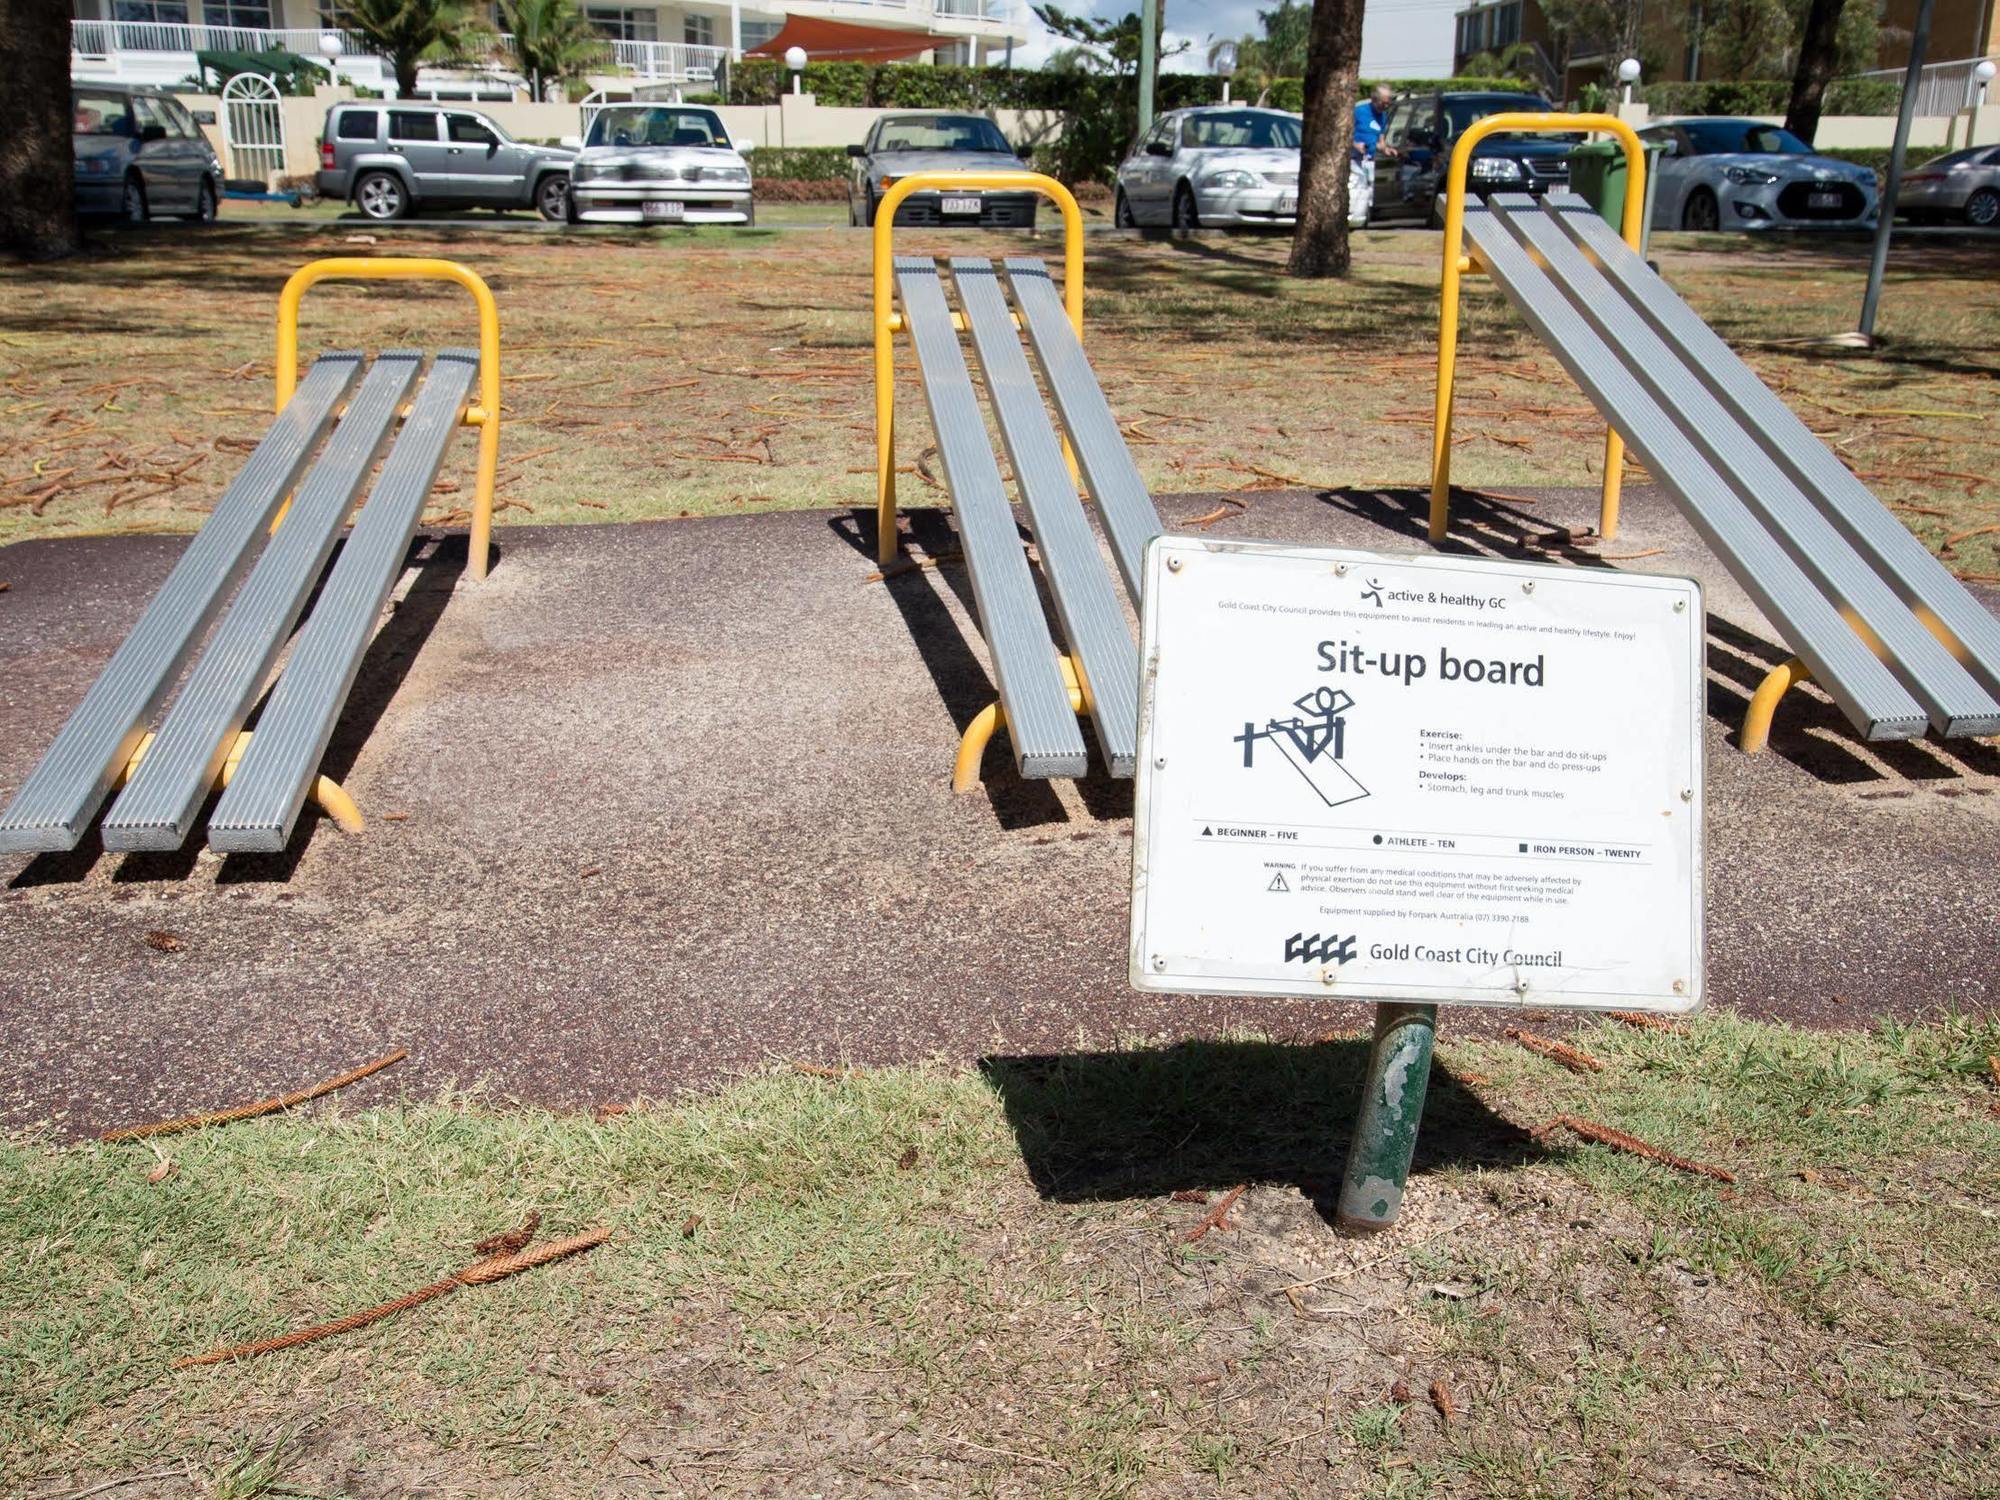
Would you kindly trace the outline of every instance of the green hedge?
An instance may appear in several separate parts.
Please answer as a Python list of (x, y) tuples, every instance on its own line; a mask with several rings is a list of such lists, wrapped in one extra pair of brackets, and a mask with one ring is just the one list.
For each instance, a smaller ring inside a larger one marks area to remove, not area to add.
[[(1642, 91), (1645, 102), (1655, 116), (1677, 115), (1785, 115), (1792, 87), (1788, 79), (1700, 83), (1676, 82), (1647, 84)], [(1901, 84), (1891, 80), (1844, 80), (1831, 83), (1822, 102), (1824, 115), (1891, 115), (1897, 111)]]
[(777, 148), (760, 147), (749, 152), (748, 157), (754, 177), (760, 180), (777, 179), (806, 182), (844, 182), (848, 174), (849, 160), (844, 147)]
[[(913, 64), (809, 63), (802, 82), (819, 105), (831, 107), (1043, 111), (1061, 116), (1061, 137), (1038, 150), (1034, 165), (1068, 182), (1107, 181), (1131, 141), (1136, 114), (1136, 81), (1088, 74)], [(731, 104), (770, 104), (789, 83), (776, 59), (747, 59), (731, 70), (728, 91)], [(1220, 102), (1221, 80), (1206, 75), (1164, 74), (1158, 78), (1158, 109), (1167, 110)], [(1380, 80), (1395, 88), (1441, 87), (1533, 92), (1533, 86), (1517, 79), (1462, 78), (1447, 80)], [(1271, 106), (1297, 111), (1303, 104), (1302, 80), (1280, 79), (1268, 99)], [(760, 168), (759, 175), (809, 180), (791, 172)], [(1363, 80), (1364, 93), (1375, 81)]]

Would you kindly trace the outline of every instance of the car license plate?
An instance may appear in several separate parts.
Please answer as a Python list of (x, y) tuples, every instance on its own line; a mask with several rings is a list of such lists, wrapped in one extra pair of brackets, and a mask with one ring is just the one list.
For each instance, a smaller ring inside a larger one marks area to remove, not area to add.
[(1842, 206), (1842, 195), (1835, 191), (1815, 191), (1808, 195), (1808, 206), (1815, 209), (1835, 209)]
[(1297, 200), (1295, 195), (1287, 194), (1279, 197), (1275, 209), (1275, 213), (1280, 216), (1296, 215), (1297, 209)]
[(679, 220), (684, 217), (686, 205), (679, 201), (645, 201), (642, 205), (642, 217), (651, 220)]
[(941, 213), (949, 215), (978, 215), (982, 209), (982, 199), (977, 196), (946, 196), (941, 199), (940, 205)]

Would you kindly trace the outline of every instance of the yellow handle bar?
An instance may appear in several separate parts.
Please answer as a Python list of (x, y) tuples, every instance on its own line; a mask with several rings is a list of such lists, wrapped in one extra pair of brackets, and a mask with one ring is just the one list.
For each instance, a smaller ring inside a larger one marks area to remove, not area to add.
[(1054, 201), (1064, 220), (1064, 300), (1070, 323), (1081, 341), (1083, 325), (1083, 244), (1081, 212), (1070, 190), (1051, 177), (1026, 171), (1003, 170), (972, 173), (919, 172), (896, 180), (877, 204), (873, 233), (873, 308), (878, 454), (878, 558), (886, 564), (897, 556), (894, 443), (894, 334), (901, 325), (894, 311), (893, 236), (896, 209), (913, 193), (925, 191), (1030, 191)]
[(458, 263), (433, 258), (337, 257), (310, 262), (291, 275), (280, 294), (277, 329), (275, 409), (282, 410), (294, 393), (297, 384), (299, 307), (306, 290), (327, 279), (371, 280), (444, 280), (463, 286), (475, 300), (479, 319), (480, 393), (478, 404), (468, 408), (464, 421), (481, 429), (468, 563), (475, 580), (487, 576), (500, 424), (500, 341), (497, 305), (484, 279)]
[[(1472, 151), (1482, 140), (1497, 133), (1608, 133), (1618, 138), (1626, 153), (1628, 174), (1621, 224), (1622, 239), (1637, 252), (1642, 242), (1646, 170), (1645, 150), (1635, 130), (1625, 121), (1604, 114), (1567, 114), (1550, 111), (1502, 113), (1478, 120), (1460, 136), (1454, 147), (1448, 173), (1444, 237), (1439, 354), (1429, 535), (1433, 544), (1444, 541), (1448, 524), (1451, 416), (1461, 274), (1472, 268), (1463, 250), (1465, 201)], [(1607, 434), (1599, 533), (1607, 539), (1616, 534), (1624, 453), (1623, 440), (1614, 430)]]

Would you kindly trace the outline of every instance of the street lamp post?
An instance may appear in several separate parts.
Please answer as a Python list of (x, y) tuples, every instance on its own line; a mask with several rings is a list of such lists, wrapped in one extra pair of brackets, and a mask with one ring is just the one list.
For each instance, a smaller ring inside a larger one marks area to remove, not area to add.
[(344, 50), (344, 40), (340, 33), (332, 30), (327, 30), (322, 32), (318, 40), (319, 49), (327, 64), (330, 82), (337, 86), (341, 81), (338, 65), (338, 60)]
[(802, 73), (808, 62), (808, 55), (802, 47), (792, 46), (786, 50), (783, 60), (786, 67), (792, 74), (792, 94), (797, 95), (802, 94)]

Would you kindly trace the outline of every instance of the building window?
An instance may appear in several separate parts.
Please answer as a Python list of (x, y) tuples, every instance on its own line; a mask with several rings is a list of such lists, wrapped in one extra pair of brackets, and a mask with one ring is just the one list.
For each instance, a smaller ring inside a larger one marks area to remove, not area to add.
[(654, 41), (658, 39), (657, 10), (590, 6), (586, 11), (587, 18), (595, 28), (608, 37), (628, 41)]
[(708, 15), (686, 14), (683, 18), (683, 43), (693, 46), (712, 47), (715, 43), (715, 29), (714, 18)]
[(203, 0), (203, 19), (207, 25), (221, 27), (267, 29), (272, 28), (271, 7), (267, 0)]
[(745, 19), (741, 23), (741, 42), (746, 51), (763, 45), (777, 35), (782, 26), (783, 22), (754, 21)]
[(188, 6), (178, 0), (117, 0), (115, 7), (115, 19), (122, 22), (169, 24), (185, 24), (189, 21)]

